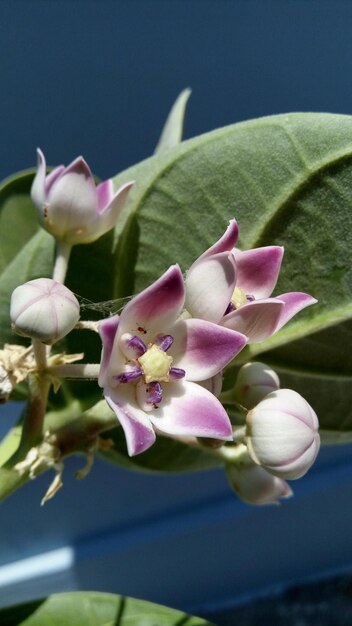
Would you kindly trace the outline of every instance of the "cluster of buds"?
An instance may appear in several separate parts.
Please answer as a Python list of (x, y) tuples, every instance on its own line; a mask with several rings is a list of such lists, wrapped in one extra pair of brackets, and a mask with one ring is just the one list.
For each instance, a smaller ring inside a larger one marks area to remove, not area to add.
[[(317, 301), (309, 295), (298, 291), (273, 296), (283, 257), (283, 247), (269, 246), (241, 252), (237, 249), (238, 225), (232, 219), (223, 236), (194, 262), (185, 276), (176, 263), (151, 285), (129, 301), (121, 313), (100, 321), (98, 328), (102, 342), (102, 354), (98, 378), (106, 401), (124, 430), (128, 453), (132, 456), (147, 450), (154, 442), (158, 433), (171, 437), (198, 441), (217, 440), (226, 460), (229, 480), (239, 495), (246, 501), (259, 504), (273, 502), (292, 493), (284, 479), (300, 478), (315, 460), (319, 447), (318, 422), (314, 411), (297, 392), (281, 389), (277, 373), (261, 363), (246, 364), (239, 372), (233, 392), (233, 399), (247, 415), (241, 443), (234, 443), (234, 428), (221, 401), (222, 372), (248, 343), (260, 342), (270, 337), (298, 312)], [(80, 156), (67, 167), (59, 166), (47, 175), (44, 155), (38, 149), (38, 170), (32, 186), (32, 196), (41, 225), (66, 246), (94, 241), (113, 227), (122, 209), (133, 183), (129, 182), (114, 193), (111, 179), (97, 186), (86, 162)], [(79, 304), (74, 294), (57, 279), (38, 278), (16, 288), (12, 295), (10, 316), (14, 331), (37, 342), (50, 346), (72, 331), (79, 319)], [(236, 452), (231, 461), (230, 447)]]
[(231, 484), (241, 498), (254, 504), (260, 504), (276, 502), (283, 497), (288, 497), (293, 494), (285, 481), (301, 478), (313, 464), (319, 451), (320, 443), (318, 419), (313, 409), (301, 395), (291, 389), (280, 389), (279, 377), (271, 368), (262, 363), (255, 362), (244, 365), (239, 371), (234, 390), (234, 395), (237, 401), (246, 411), (246, 419), (245, 426), (241, 433), (243, 439), (241, 453), (234, 458), (233, 463), (228, 465), (227, 474)]

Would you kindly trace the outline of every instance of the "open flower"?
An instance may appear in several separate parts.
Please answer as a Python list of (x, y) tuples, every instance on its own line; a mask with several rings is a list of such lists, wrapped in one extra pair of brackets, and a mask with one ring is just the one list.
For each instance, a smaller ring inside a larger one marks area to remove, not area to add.
[(209, 320), (244, 334), (249, 338), (249, 343), (262, 341), (273, 335), (297, 313), (306, 307), (315, 303), (316, 299), (302, 292), (291, 292), (271, 297), (279, 275), (283, 254), (283, 248), (279, 246), (268, 246), (246, 251), (240, 251), (234, 248), (238, 235), (238, 227), (235, 220), (231, 220), (228, 228), (218, 242), (201, 255), (189, 269), (186, 279), (186, 307), (192, 316)]
[(32, 185), (31, 194), (32, 199), (37, 209), (40, 224), (56, 238), (70, 244), (90, 243), (113, 228), (124, 206), (128, 193), (134, 182), (128, 182), (114, 193), (113, 182), (110, 178), (96, 186), (93, 176), (88, 165), (82, 157), (78, 157), (67, 167), (61, 165), (55, 168), (50, 174), (46, 175), (46, 162), (43, 152), (38, 149), (38, 169)]
[(179, 265), (173, 265), (155, 282), (129, 302), (120, 315), (103, 320), (99, 326), (103, 347), (99, 384), (103, 387), (106, 400), (115, 413), (125, 432), (129, 455), (135, 455), (149, 448), (155, 442), (155, 430), (174, 436), (191, 436), (227, 440), (232, 440), (232, 428), (227, 414), (218, 399), (209, 391), (198, 383), (213, 377), (225, 367), (246, 344), (246, 337), (239, 333), (204, 320), (179, 318), (184, 306), (185, 295), (183, 278)]

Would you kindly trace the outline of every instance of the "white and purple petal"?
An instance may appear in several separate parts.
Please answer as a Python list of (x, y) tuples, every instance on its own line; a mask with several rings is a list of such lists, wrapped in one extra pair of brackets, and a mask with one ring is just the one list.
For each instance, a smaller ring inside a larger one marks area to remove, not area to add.
[(42, 209), (45, 204), (46, 200), (45, 190), (46, 168), (46, 163), (44, 155), (42, 151), (38, 147), (37, 152), (37, 171), (31, 187), (31, 197), (33, 202), (38, 209)]
[[(109, 200), (108, 204), (104, 206), (99, 204), (101, 202), (105, 199), (106, 201), (108, 194), (108, 188), (102, 188), (102, 190), (98, 192), (97, 221), (92, 223), (90, 230), (96, 239), (96, 232), (103, 234), (112, 229), (115, 225), (125, 205), (129, 192), (135, 183), (131, 181), (125, 184), (116, 191)], [(108, 183), (113, 181), (104, 181)]]
[(150, 286), (132, 299), (126, 306), (120, 316), (120, 334), (128, 332), (134, 335), (140, 334), (145, 339), (155, 338), (150, 336), (165, 332), (165, 334), (178, 317), (183, 309), (185, 293), (184, 292), (184, 284), (181, 271), (178, 265), (173, 265), (157, 280)]
[(218, 241), (209, 248), (200, 256), (196, 262), (205, 257), (212, 256), (212, 255), (227, 251), (231, 251), (237, 243), (238, 235), (239, 231), (237, 222), (235, 219), (231, 219), (225, 232)]
[(188, 436), (214, 438), (226, 441), (232, 440), (232, 427), (225, 409), (216, 397), (208, 391), (196, 383), (188, 381), (169, 382), (163, 389), (163, 401), (159, 407), (149, 414), (150, 419), (156, 429), (162, 433), (179, 436)]
[(232, 254), (226, 251), (220, 253), (205, 257), (198, 260), (192, 265), (187, 274), (185, 282), (186, 290), (186, 300), (185, 307), (193, 317), (204, 319), (217, 323), (221, 320), (231, 299), (236, 283), (236, 265)]
[(99, 184), (96, 188), (97, 198), (97, 213), (100, 215), (107, 207), (111, 201), (114, 195), (114, 190), (113, 183), (112, 179), (107, 179)]
[(196, 381), (202, 381), (217, 375), (243, 348), (247, 342), (247, 337), (240, 333), (204, 320), (195, 319), (179, 320), (171, 330), (174, 341), (169, 353), (174, 359), (174, 366), (185, 370), (185, 376), (187, 380)]
[(279, 299), (271, 298), (251, 302), (226, 315), (222, 321), (222, 325), (245, 335), (248, 337), (250, 343), (263, 341), (271, 336), (276, 332), (285, 303)]
[(281, 313), (277, 324), (276, 331), (283, 327), (289, 320), (299, 312), (305, 308), (317, 302), (317, 300), (313, 297), (308, 294), (301, 292), (291, 292), (283, 294), (276, 297), (280, 300), (283, 301), (285, 305)]
[(96, 216), (97, 204), (97, 197), (94, 179), (88, 165), (82, 157), (78, 157), (64, 170), (52, 186), (48, 195), (49, 212), (50, 220), (56, 221), (60, 226), (59, 230), (63, 232), (70, 232), (76, 229), (81, 229), (83, 224), (89, 223)]
[(132, 456), (139, 454), (148, 449), (154, 443), (156, 438), (154, 430), (147, 414), (137, 406), (135, 398), (135, 390), (134, 386), (128, 385), (121, 385), (117, 390), (107, 389), (104, 390), (105, 399), (115, 414), (124, 431), (126, 439), (128, 454)]
[(279, 246), (267, 246), (245, 251), (234, 251), (237, 268), (237, 279), (236, 286), (247, 294), (252, 295), (257, 299), (268, 298), (271, 294), (275, 287), (279, 274), (284, 251), (283, 247)]
[(116, 315), (100, 321), (98, 330), (102, 341), (102, 352), (100, 369), (98, 383), (102, 388), (107, 384), (114, 344), (119, 322), (119, 316)]

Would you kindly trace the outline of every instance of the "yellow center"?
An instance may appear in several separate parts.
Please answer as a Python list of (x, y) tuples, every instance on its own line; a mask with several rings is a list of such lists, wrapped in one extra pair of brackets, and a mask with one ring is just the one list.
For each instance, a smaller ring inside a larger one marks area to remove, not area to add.
[(167, 355), (164, 351), (154, 344), (153, 344), (148, 347), (146, 352), (138, 359), (143, 371), (146, 383), (157, 382), (169, 382), (169, 372), (173, 359), (172, 357)]
[(237, 309), (244, 305), (249, 303), (248, 302), (247, 297), (244, 291), (238, 287), (235, 287), (235, 289), (231, 298), (231, 302), (234, 306), (236, 310)]

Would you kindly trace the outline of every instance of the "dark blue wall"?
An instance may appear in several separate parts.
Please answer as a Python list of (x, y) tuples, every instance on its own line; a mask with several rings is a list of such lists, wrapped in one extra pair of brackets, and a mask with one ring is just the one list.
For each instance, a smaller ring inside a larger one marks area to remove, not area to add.
[(296, 110), (314, 110), (350, 113), (352, 109), (351, 77), (352, 73), (352, 3), (346, 0), (16, 0), (2, 0), (0, 4), (0, 117), (1, 125), (0, 160), (0, 177), (35, 163), (35, 149), (38, 144), (46, 151), (50, 163), (67, 162), (82, 152), (97, 174), (106, 177), (147, 156), (151, 153), (170, 105), (180, 90), (189, 85), (193, 90), (186, 130), (187, 137), (243, 119)]

